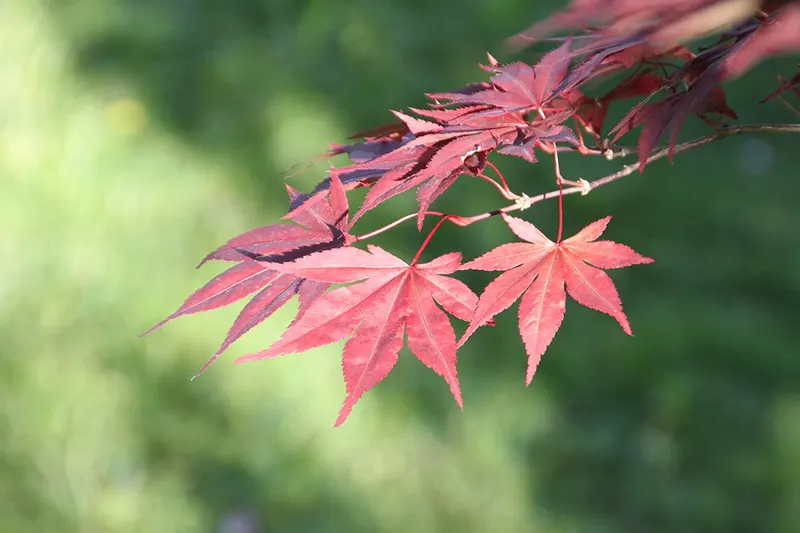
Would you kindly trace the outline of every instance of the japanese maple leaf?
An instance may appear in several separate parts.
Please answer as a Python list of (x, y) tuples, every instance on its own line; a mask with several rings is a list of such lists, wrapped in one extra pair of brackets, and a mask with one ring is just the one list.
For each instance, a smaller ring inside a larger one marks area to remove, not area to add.
[[(233, 342), (270, 316), (297, 294), (300, 303), (296, 319), (301, 317), (312, 303), (329, 288), (330, 283), (306, 279), (291, 273), (275, 270), (276, 261), (288, 261), (319, 251), (344, 246), (350, 241), (348, 216), (349, 208), (342, 183), (335, 175), (332, 180), (328, 201), (319, 202), (294, 214), (295, 221), (303, 225), (279, 224), (257, 228), (232, 239), (207, 256), (200, 265), (209, 260), (239, 261), (238, 263), (215, 277), (187, 298), (177, 310), (145, 333), (149, 333), (180, 316), (211, 310), (228, 305), (259, 291), (241, 311), (218, 350), (195, 376), (202, 374)], [(289, 189), (291, 197), (294, 190)]]
[(621, 301), (613, 282), (602, 269), (625, 267), (630, 265), (651, 263), (655, 260), (640, 255), (627, 246), (609, 241), (596, 241), (605, 229), (611, 217), (606, 217), (587, 226), (577, 234), (559, 243), (554, 243), (529, 222), (503, 214), (504, 219), (514, 233), (526, 242), (520, 242), (505, 244), (461, 266), (460, 270), (506, 271), (488, 285), (479, 300), (470, 325), (459, 343), (459, 347), (482, 325), (493, 316), (505, 310), (521, 297), (519, 309), (519, 328), (528, 356), (527, 383), (530, 384), (541, 357), (553, 339), (564, 318), (567, 293), (581, 305), (613, 316), (627, 334), (632, 335), (631, 328), (623, 311)]
[(365, 281), (332, 290), (312, 303), (301, 318), (292, 324), (271, 347), (263, 351), (241, 357), (237, 362), (257, 360), (307, 350), (334, 342), (350, 336), (344, 348), (342, 363), (347, 395), (335, 425), (343, 423), (360, 397), (387, 376), (397, 362), (405, 329), (409, 347), (419, 360), (445, 378), (458, 405), (463, 408), (463, 404), (456, 370), (456, 338), (448, 317), (434, 302), (458, 318), (469, 321), (479, 298), (462, 282), (445, 276), (457, 270), (461, 261), (461, 253), (450, 253), (423, 264), (409, 264), (378, 247), (369, 245), (369, 251), (349, 247), (320, 252), (277, 267), (285, 273), (326, 283), (344, 283)]
[(455, 104), (486, 105), (516, 111), (539, 109), (555, 96), (557, 88), (569, 70), (571, 55), (570, 51), (571, 41), (568, 37), (566, 42), (556, 49), (546, 53), (534, 67), (522, 62), (514, 62), (505, 66), (494, 65), (484, 68), (497, 73), (492, 78), (492, 84), (473, 92), (432, 93), (427, 96), (436, 99), (445, 99), (451, 102), (446, 105)]

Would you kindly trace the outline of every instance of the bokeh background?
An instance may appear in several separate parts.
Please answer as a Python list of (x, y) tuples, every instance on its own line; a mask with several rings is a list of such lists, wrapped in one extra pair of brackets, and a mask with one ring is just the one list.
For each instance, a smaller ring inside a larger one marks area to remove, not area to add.
[[(800, 223), (800, 141), (789, 136), (732, 138), (648, 167), (646, 172), (566, 202), (568, 232), (609, 214), (615, 216), (606, 235), (658, 260), (655, 264), (613, 272), (637, 337), (627, 338), (611, 318), (569, 303), (567, 317), (530, 387), (524, 387), (525, 357), (513, 310), (500, 315), (496, 328), (484, 328), (461, 350), (459, 369), (466, 405), (461, 413), (442, 381), (404, 350), (396, 371), (363, 398), (343, 428), (331, 429), (345, 392), (339, 362), (342, 343), (287, 358), (233, 366), (235, 356), (265, 347), (278, 337), (295, 312), (292, 304), (233, 346), (200, 380), (188, 381), (220, 343), (240, 306), (179, 319), (145, 339), (137, 335), (174, 310), (191, 291), (221, 269), (219, 264), (193, 269), (203, 255), (233, 235), (278, 220), (286, 206), (282, 172), (354, 132), (391, 120), (388, 110), (424, 105), (423, 92), (453, 89), (486, 76), (478, 67), (488, 49), (504, 60), (501, 40), (560, 4), (525, 0), (236, 0), (2, 0), (0, 9), (0, 532), (120, 532), (550, 532), (795, 532), (800, 522), (800, 244), (795, 237)], [(769, 61), (729, 88), (729, 102), (745, 122), (786, 122), (792, 118), (781, 104), (751, 105), (776, 88), (775, 72), (789, 74), (796, 57)], [(499, 219), (464, 229), (444, 226), (426, 257), (459, 249), (470, 259), (513, 238)], [(470, 215), (500, 205), (488, 185), (463, 180), (440, 201), (441, 209)], [(552, 188), (552, 164), (528, 165), (497, 159), (516, 189), (534, 193)], [(407, 258), (422, 241), (411, 222), (375, 242)], [(561, 161), (567, 175), (593, 179), (621, 165), (572, 156)], [(360, 226), (365, 232), (413, 210), (411, 194), (386, 204)], [(524, 213), (547, 233), (555, 231), (555, 202)], [(322, 176), (324, 164), (291, 180), (306, 191)], [(463, 278), (479, 292), (491, 276), (476, 272)], [(686, 138), (707, 130), (692, 118)]]

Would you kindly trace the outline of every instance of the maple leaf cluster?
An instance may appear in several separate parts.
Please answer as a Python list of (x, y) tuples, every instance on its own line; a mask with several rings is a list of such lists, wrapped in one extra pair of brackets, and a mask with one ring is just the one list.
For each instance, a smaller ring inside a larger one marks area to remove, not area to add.
[(769, 55), (800, 50), (800, 2), (792, 0), (650, 0), (645, 2), (636, 0), (573, 0), (567, 8), (536, 24), (511, 39), (512, 46), (522, 47), (562, 29), (591, 28), (587, 35), (587, 40), (601, 47), (629, 46), (633, 44), (645, 44), (656, 49), (666, 50), (705, 36), (723, 32), (720, 41), (711, 48), (723, 56), (723, 67), (728, 75), (739, 76)]
[[(523, 47), (564, 28), (589, 27), (574, 55), (585, 57), (571, 72), (567, 84), (582, 83), (589, 78), (638, 63), (656, 68), (644, 68), (597, 101), (600, 109), (591, 119), (592, 128), (599, 133), (608, 103), (612, 100), (647, 95), (646, 99), (635, 106), (612, 131), (612, 143), (635, 127), (645, 124), (638, 144), (641, 171), (645, 167), (648, 155), (666, 134), (670, 134), (670, 150), (674, 149), (679, 131), (688, 116), (694, 113), (713, 125), (709, 115), (714, 114), (737, 118), (736, 113), (728, 107), (720, 82), (742, 75), (769, 55), (800, 51), (800, 1), (718, 0), (658, 0), (643, 2), (632, 0), (574, 0), (566, 10), (559, 12), (512, 38), (512, 46)], [(695, 54), (683, 46), (686, 42), (720, 32), (719, 40)], [(800, 79), (799, 73), (762, 101), (769, 100), (790, 89), (796, 90)], [(663, 60), (669, 58), (683, 60), (679, 68), (670, 70)], [(650, 97), (666, 90), (671, 94), (659, 102), (648, 104)], [(666, 76), (655, 74), (656, 70), (670, 73)]]
[[(444, 378), (459, 406), (464, 407), (456, 370), (456, 350), (479, 326), (492, 323), (492, 317), (509, 307), (524, 292), (520, 309), (520, 330), (529, 354), (528, 384), (531, 380), (539, 360), (558, 329), (565, 313), (566, 289), (577, 302), (615, 317), (628, 335), (632, 333), (614, 285), (601, 269), (653, 262), (623, 245), (598, 239), (611, 217), (595, 222), (562, 243), (554, 243), (526, 221), (503, 214), (503, 218), (514, 233), (527, 242), (504, 245), (464, 265), (460, 252), (449, 253), (425, 263), (408, 263), (377, 246), (367, 245), (367, 251), (351, 245), (354, 237), (348, 233), (348, 204), (341, 181), (334, 173), (327, 198), (293, 215), (293, 220), (308, 225), (280, 224), (255, 229), (229, 241), (202, 260), (237, 261), (189, 297), (182, 306), (150, 331), (179, 316), (219, 308), (256, 293), (241, 312), (218, 350), (198, 374), (202, 373), (230, 344), (278, 310), (296, 294), (300, 302), (296, 317), (281, 337), (268, 349), (240, 357), (237, 362), (257, 360), (311, 349), (348, 338), (342, 357), (347, 396), (335, 425), (342, 424), (361, 395), (385, 378), (396, 364), (404, 339), (419, 360)], [(464, 283), (449, 276), (459, 270), (509, 270), (490, 284), (480, 298)], [(459, 343), (446, 312), (471, 324)], [(333, 283), (351, 283), (329, 291)]]
[[(232, 239), (203, 259), (235, 263), (195, 292), (172, 314), (152, 329), (180, 316), (215, 309), (252, 295), (218, 349), (200, 373), (234, 342), (297, 295), (299, 304), (295, 319), (271, 347), (236, 360), (249, 361), (304, 351), (345, 339), (342, 363), (347, 395), (335, 425), (343, 423), (360, 397), (390, 373), (405, 342), (419, 360), (445, 379), (458, 405), (463, 406), (457, 371), (457, 350), (480, 328), (519, 299), (518, 326), (528, 357), (527, 384), (564, 319), (567, 294), (578, 303), (614, 317), (627, 335), (632, 333), (615, 286), (604, 270), (653, 262), (625, 245), (599, 239), (611, 217), (595, 221), (573, 236), (562, 240), (564, 194), (591, 191), (592, 183), (564, 179), (557, 158), (561, 152), (614, 156), (618, 139), (641, 126), (636, 150), (642, 172), (662, 139), (669, 136), (669, 156), (673, 156), (681, 127), (692, 115), (719, 129), (738, 116), (728, 105), (721, 83), (744, 72), (765, 55), (800, 49), (800, 6), (795, 2), (770, 2), (760, 7), (750, 0), (614, 1), (574, 0), (569, 8), (518, 36), (515, 43), (528, 42), (564, 28), (584, 28), (584, 34), (567, 39), (532, 65), (518, 60), (504, 65), (488, 55), (488, 80), (448, 92), (430, 93), (428, 108), (393, 112), (399, 121), (351, 136), (353, 144), (334, 144), (324, 157), (346, 155), (351, 163), (334, 169), (310, 194), (289, 188), (289, 211), (282, 223), (256, 228)], [(504, 244), (465, 264), (457, 251), (420, 263), (420, 255), (443, 222), (467, 226), (498, 214), (521, 241)], [(491, 181), (509, 205), (472, 217), (430, 211), (431, 205), (461, 177)], [(536, 163), (543, 153), (554, 158), (557, 190), (534, 197), (514, 192), (489, 158), (500, 154)], [(414, 217), (420, 230), (428, 217), (440, 218), (409, 263), (377, 246), (360, 243)], [(419, 210), (369, 234), (352, 234), (354, 223), (387, 200), (415, 188)], [(528, 208), (538, 200), (559, 198), (559, 233), (554, 242), (529, 223), (507, 213)], [(465, 270), (501, 271), (479, 296), (452, 275)], [(604, 122), (611, 104), (641, 97), (610, 130)], [(715, 44), (693, 51), (683, 43), (695, 36), (725, 29)], [(784, 81), (764, 102), (790, 91), (800, 94), (800, 74)], [(365, 199), (351, 217), (347, 190), (367, 186)], [(596, 81), (616, 80), (612, 88), (599, 96), (589, 94)], [(458, 341), (449, 315), (468, 324)], [(495, 171), (500, 183), (486, 174), (487, 167)], [(724, 7), (728, 18), (713, 17)]]

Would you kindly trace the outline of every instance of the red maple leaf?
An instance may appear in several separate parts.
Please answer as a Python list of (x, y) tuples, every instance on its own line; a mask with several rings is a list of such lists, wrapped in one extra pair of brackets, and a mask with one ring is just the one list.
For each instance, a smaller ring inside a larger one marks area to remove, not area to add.
[(445, 378), (458, 405), (463, 406), (456, 369), (456, 338), (448, 317), (434, 302), (465, 322), (471, 319), (478, 298), (464, 283), (445, 276), (456, 271), (461, 263), (461, 253), (450, 253), (423, 264), (409, 264), (378, 247), (369, 245), (369, 251), (348, 247), (316, 253), (276, 267), (284, 272), (326, 283), (344, 283), (364, 281), (332, 290), (312, 303), (301, 318), (293, 323), (269, 349), (238, 358), (237, 362), (257, 360), (307, 350), (335, 342), (351, 335), (343, 351), (343, 366), (347, 395), (335, 425), (342, 424), (360, 397), (387, 376), (397, 362), (405, 329), (409, 347), (419, 360)]
[(505, 66), (493, 65), (484, 69), (497, 73), (491, 78), (492, 84), (481, 85), (481, 90), (470, 92), (436, 93), (427, 95), (435, 99), (445, 99), (455, 104), (486, 105), (516, 111), (526, 111), (532, 109), (539, 109), (556, 95), (556, 91), (569, 69), (571, 57), (571, 41), (569, 37), (560, 47), (545, 54), (534, 67), (522, 62), (514, 62)]
[[(257, 228), (234, 238), (206, 256), (199, 266), (210, 260), (238, 261), (238, 263), (215, 277), (187, 298), (177, 310), (145, 333), (149, 333), (180, 316), (216, 309), (230, 304), (259, 291), (241, 311), (218, 350), (194, 377), (201, 375), (233, 342), (274, 313), (297, 294), (300, 302), (296, 320), (302, 317), (311, 304), (329, 288), (330, 284), (274, 269), (277, 262), (288, 261), (319, 251), (346, 246), (350, 241), (348, 215), (349, 209), (343, 186), (337, 177), (333, 176), (327, 201), (317, 202), (292, 214), (297, 224), (279, 224)], [(289, 187), (290, 199), (295, 192)]]
[(530, 384), (541, 357), (554, 337), (562, 322), (565, 313), (566, 293), (582, 305), (613, 316), (628, 335), (632, 334), (617, 291), (612, 281), (602, 269), (615, 268), (650, 263), (655, 260), (640, 255), (627, 246), (609, 241), (596, 241), (605, 229), (611, 217), (606, 217), (587, 226), (577, 234), (559, 243), (554, 243), (529, 222), (503, 214), (504, 219), (514, 233), (525, 241), (502, 245), (462, 266), (460, 270), (506, 271), (488, 285), (481, 296), (469, 327), (459, 342), (459, 347), (487, 320), (511, 306), (516, 300), (522, 297), (519, 309), (519, 328), (528, 356), (527, 383)]

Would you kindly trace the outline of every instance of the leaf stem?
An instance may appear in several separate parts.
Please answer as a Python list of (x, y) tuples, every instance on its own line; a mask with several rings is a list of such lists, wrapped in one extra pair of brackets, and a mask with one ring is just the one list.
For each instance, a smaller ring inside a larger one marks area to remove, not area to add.
[[(406, 221), (418, 216), (416, 212), (397, 219), (393, 222), (375, 230), (353, 238), (353, 242), (359, 242), (373, 237), (385, 232)], [(440, 212), (432, 211), (426, 211), (425, 215), (429, 216), (448, 217), (449, 215)]]
[(557, 238), (556, 242), (560, 243), (562, 239), (563, 229), (563, 185), (565, 181), (561, 175), (558, 155), (558, 151), (555, 149), (553, 153), (554, 157), (554, 161), (556, 177), (556, 181), (558, 186), (559, 200), (558, 210), (559, 214), (559, 221)]
[(516, 200), (519, 196), (508, 190), (507, 186), (503, 186), (490, 177), (482, 173), (478, 174), (474, 176), (480, 178), (490, 183), (497, 189), (505, 199), (512, 200)]
[(416, 264), (419, 258), (424, 250), (431, 240), (433, 236), (443, 223), (447, 221), (450, 217), (446, 215), (437, 222), (437, 223), (432, 229), (418, 250), (411, 263), (412, 266)]
[(561, 244), (563, 232), (563, 187), (562, 182), (559, 182), (559, 197), (558, 195), (559, 203), (558, 207), (559, 217), (559, 221), (557, 238), (556, 242)]
[(509, 186), (502, 173), (492, 162), (487, 160), (486, 165), (493, 169), (496, 174), (500, 180), (503, 186), (507, 192), (513, 194), (510, 189)]

